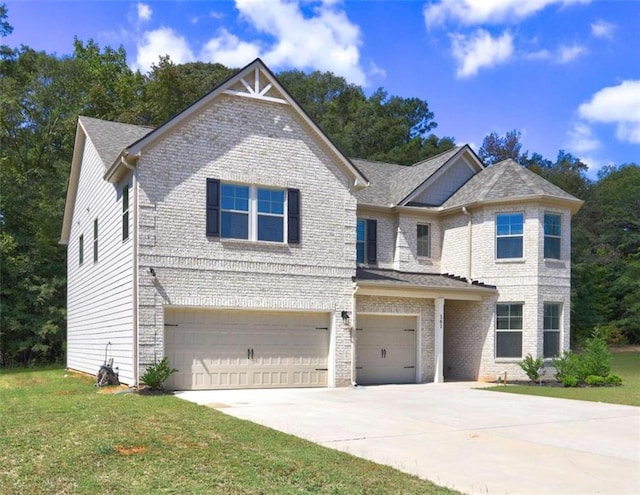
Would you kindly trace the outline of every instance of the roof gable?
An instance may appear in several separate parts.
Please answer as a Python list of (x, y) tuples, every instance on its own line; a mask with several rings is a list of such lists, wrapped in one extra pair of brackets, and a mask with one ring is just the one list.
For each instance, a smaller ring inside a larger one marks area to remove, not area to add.
[(439, 206), (454, 190), (462, 186), (469, 177), (483, 169), (482, 163), (468, 146), (464, 145), (451, 149), (411, 166), (405, 166), (360, 160), (354, 160), (357, 165), (371, 178), (371, 183), (369, 187), (356, 193), (359, 204), (363, 205), (392, 207), (405, 205), (426, 192), (450, 169), (463, 160), (470, 166), (470, 174), (457, 179), (457, 183), (447, 185), (452, 190), (443, 197), (439, 194), (433, 194), (434, 198), (440, 197), (435, 206)]
[(571, 208), (574, 213), (579, 209), (583, 202), (550, 182), (512, 160), (508, 159), (488, 167), (473, 177), (441, 206), (445, 209), (451, 209), (471, 204), (511, 201), (530, 198), (540, 198), (544, 197), (569, 203)]
[(105, 179), (115, 183), (125, 167), (120, 157), (133, 164), (136, 156), (153, 143), (182, 123), (198, 114), (220, 95), (224, 94), (239, 97), (259, 100), (291, 106), (317, 138), (330, 150), (345, 173), (352, 176), (354, 187), (359, 188), (368, 186), (368, 180), (348, 158), (343, 155), (335, 145), (320, 129), (277, 80), (275, 76), (260, 59), (256, 59), (244, 68), (177, 115), (140, 139), (134, 142), (122, 151), (106, 172)]

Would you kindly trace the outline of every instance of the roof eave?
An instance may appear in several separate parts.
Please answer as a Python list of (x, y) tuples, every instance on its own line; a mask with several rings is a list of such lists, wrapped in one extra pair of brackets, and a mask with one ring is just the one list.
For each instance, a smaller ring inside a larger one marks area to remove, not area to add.
[(493, 205), (499, 205), (513, 203), (523, 203), (535, 201), (542, 202), (547, 202), (559, 204), (569, 208), (572, 214), (578, 213), (585, 201), (575, 198), (567, 198), (542, 194), (537, 195), (515, 196), (514, 197), (486, 200), (478, 200), (466, 203), (457, 204), (450, 207), (440, 207), (438, 211), (445, 214), (459, 211), (463, 208), (476, 208)]
[(422, 286), (410, 284), (381, 283), (377, 281), (357, 280), (357, 284), (358, 288), (357, 295), (377, 296), (408, 297), (432, 299), (442, 297), (446, 299), (469, 300), (479, 301), (489, 294), (495, 294), (496, 289), (492, 288), (469, 284), (469, 287), (456, 287)]
[(87, 135), (80, 119), (78, 120), (75, 139), (73, 156), (67, 191), (61, 236), (58, 244), (67, 245), (69, 241), (77, 192), (81, 166), (81, 162)]

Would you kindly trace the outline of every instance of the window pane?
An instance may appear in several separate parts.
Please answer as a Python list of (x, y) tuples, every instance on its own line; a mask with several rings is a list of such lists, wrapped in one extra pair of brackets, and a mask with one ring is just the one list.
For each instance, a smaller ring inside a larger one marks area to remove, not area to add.
[(544, 241), (544, 258), (551, 259), (560, 259), (560, 249), (561, 239), (556, 237), (549, 237), (545, 236)]
[(358, 220), (357, 223), (357, 241), (365, 241), (365, 238), (366, 224), (365, 220)]
[(268, 213), (282, 215), (284, 212), (284, 190), (258, 189), (258, 213)]
[(232, 213), (223, 211), (221, 215), (221, 237), (243, 239), (248, 239), (248, 215), (241, 213)]
[(222, 209), (244, 211), (248, 211), (249, 186), (241, 186), (230, 184), (221, 184), (221, 205)]
[(560, 236), (561, 234), (561, 219), (560, 215), (550, 214), (545, 214), (544, 219), (544, 231), (545, 235)]
[(417, 256), (430, 257), (430, 244), (429, 225), (417, 225)]
[(357, 255), (357, 263), (364, 263), (365, 259), (365, 246), (364, 242), (358, 242), (356, 247)]
[(544, 330), (560, 330), (560, 304), (554, 303), (544, 303)]
[(523, 213), (510, 213), (508, 214), (498, 214), (496, 218), (496, 231), (497, 235), (518, 235), (523, 233)]
[(283, 242), (283, 218), (281, 217), (258, 215), (258, 240), (264, 241)]
[(523, 258), (522, 237), (505, 237), (497, 239), (497, 258)]
[(560, 354), (560, 332), (556, 331), (545, 331), (543, 334), (543, 357), (546, 358), (558, 357)]
[(501, 358), (518, 358), (522, 357), (522, 332), (509, 332), (501, 331), (496, 333), (496, 357)]

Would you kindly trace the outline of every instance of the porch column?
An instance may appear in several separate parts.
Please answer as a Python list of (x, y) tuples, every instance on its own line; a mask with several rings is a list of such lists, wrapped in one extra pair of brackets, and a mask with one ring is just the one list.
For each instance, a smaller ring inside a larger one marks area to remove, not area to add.
[(443, 370), (443, 365), (444, 323), (444, 298), (440, 297), (435, 299), (435, 347), (435, 364), (434, 383), (444, 383)]

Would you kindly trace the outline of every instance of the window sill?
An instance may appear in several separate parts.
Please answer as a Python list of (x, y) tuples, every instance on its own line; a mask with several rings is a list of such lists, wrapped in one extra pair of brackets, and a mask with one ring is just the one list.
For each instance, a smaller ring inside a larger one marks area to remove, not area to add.
[(245, 239), (225, 238), (217, 238), (222, 244), (235, 245), (249, 246), (272, 247), (278, 247), (287, 248), (291, 246), (285, 242), (263, 241), (256, 241)]
[(499, 264), (523, 264), (526, 262), (526, 258), (499, 258), (501, 259), (495, 258), (495, 262)]
[(496, 358), (498, 357), (494, 358), (496, 364), (497, 363), (501, 363), (505, 364), (512, 363), (518, 363), (522, 362), (523, 358), (522, 357), (516, 358)]

